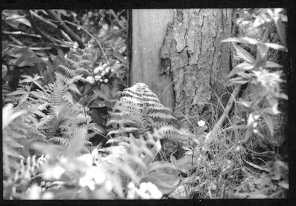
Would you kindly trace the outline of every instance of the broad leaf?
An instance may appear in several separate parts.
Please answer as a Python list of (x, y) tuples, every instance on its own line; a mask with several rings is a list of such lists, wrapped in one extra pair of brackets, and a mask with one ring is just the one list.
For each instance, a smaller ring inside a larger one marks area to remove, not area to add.
[(233, 45), (235, 49), (238, 56), (239, 57), (244, 60), (250, 63), (253, 63), (255, 60), (253, 56), (251, 54), (241, 47), (234, 43), (233, 44)]
[(243, 43), (254, 45), (259, 43), (259, 41), (253, 38), (247, 37), (242, 37), (238, 38), (234, 37), (230, 37), (232, 38), (228, 38), (221, 41), (222, 43), (227, 42)]
[(265, 67), (270, 68), (282, 68), (282, 65), (280, 65), (276, 63), (271, 61), (267, 61), (265, 65)]
[(265, 43), (266, 46), (273, 49), (278, 50), (288, 51), (287, 50), (287, 48), (281, 45), (274, 43)]

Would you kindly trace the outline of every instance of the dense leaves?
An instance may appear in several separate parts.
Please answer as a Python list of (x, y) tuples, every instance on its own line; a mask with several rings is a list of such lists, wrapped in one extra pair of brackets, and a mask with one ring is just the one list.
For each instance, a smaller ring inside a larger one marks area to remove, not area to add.
[[(287, 52), (284, 25), (287, 20), (283, 9), (247, 9), (238, 10), (242, 16), (236, 19), (243, 35), (227, 38), (221, 43), (232, 43), (234, 56), (237, 63), (229, 75), (229, 88), (233, 87), (234, 91), (226, 107), (220, 102), (224, 110), (221, 116), (213, 126), (204, 120), (198, 120), (191, 132), (181, 126), (170, 109), (162, 105), (157, 95), (145, 84), (139, 83), (127, 88), (128, 63), (127, 54), (127, 10), (35, 10), (2, 10), (2, 94), (3, 106), (2, 110), (3, 156), (3, 199), (119, 199), (184, 198), (272, 198), (285, 197), (288, 187), (288, 169), (286, 161), (278, 152), (282, 142), (275, 137), (275, 124), (274, 117), (280, 113), (279, 99), (288, 99), (281, 89), (283, 81), (281, 65), (269, 59), (271, 50)], [(278, 36), (278, 42), (267, 41), (262, 32), (273, 29)], [(238, 96), (240, 88), (247, 85), (254, 87), (256, 92), (251, 92), (243, 96)], [(213, 113), (219, 114), (218, 105)]]

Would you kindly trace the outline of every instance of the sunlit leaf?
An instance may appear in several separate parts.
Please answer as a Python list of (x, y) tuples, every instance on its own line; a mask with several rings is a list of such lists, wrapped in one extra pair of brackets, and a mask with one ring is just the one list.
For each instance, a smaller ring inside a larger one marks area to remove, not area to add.
[(259, 43), (259, 41), (253, 38), (247, 37), (241, 37), (239, 38), (235, 37), (232, 37), (225, 39), (220, 42), (231, 42), (240, 43), (244, 43), (254, 45)]
[(280, 65), (276, 63), (271, 61), (267, 61), (265, 65), (265, 67), (270, 68), (282, 68), (282, 65)]
[(251, 54), (241, 47), (234, 43), (233, 44), (233, 45), (236, 51), (236, 54), (242, 59), (250, 63), (253, 63), (255, 60)]
[(278, 183), (279, 186), (283, 188), (288, 190), (289, 188), (289, 183), (286, 182), (286, 181), (282, 181)]
[[(5, 20), (6, 22), (14, 27), (18, 27), (19, 24), (23, 24), (29, 27), (31, 27), (32, 26), (29, 20), (23, 15), (22, 16), (17, 13), (13, 11), (12, 11), (10, 12), (9, 12), (8, 16)], [(12, 13), (13, 12), (15, 13)]]
[(287, 51), (287, 48), (285, 46), (274, 43), (263, 43), (268, 47), (276, 50), (280, 50)]
[(233, 78), (229, 80), (229, 85), (240, 84), (238, 85), (244, 84), (248, 82), (248, 80), (246, 80), (240, 77), (236, 77), (238, 78)]

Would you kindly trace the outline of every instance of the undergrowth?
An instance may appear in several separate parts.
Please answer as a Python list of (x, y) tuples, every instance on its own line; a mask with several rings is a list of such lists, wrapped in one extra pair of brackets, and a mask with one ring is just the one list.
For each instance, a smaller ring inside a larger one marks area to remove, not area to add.
[[(126, 32), (127, 28), (126, 11), (106, 10), (81, 11), (55, 10), (3, 10), (2, 17), (5, 37), (2, 43), (2, 88), (3, 178), (3, 199), (114, 199), (221, 198), (274, 198), (285, 197), (288, 186), (288, 167), (286, 161), (278, 151), (284, 141), (275, 135), (275, 116), (279, 114), (279, 100), (288, 98), (281, 90), (282, 77), (281, 66), (269, 59), (271, 50), (286, 51), (283, 24), (286, 17), (283, 10), (275, 9), (263, 9), (261, 10), (247, 10), (239, 21), (250, 27), (244, 27), (246, 36), (232, 37), (225, 39), (221, 43), (231, 43), (237, 64), (230, 73), (225, 96), (229, 97), (226, 104), (221, 100), (225, 98), (216, 94), (215, 101), (209, 102), (211, 119), (201, 119), (191, 122), (192, 128), (183, 128), (182, 122), (178, 121), (171, 110), (162, 105), (157, 95), (145, 83), (137, 83), (128, 88), (126, 82), (127, 63)], [(275, 25), (280, 41), (275, 43), (260, 38), (249, 31), (269, 28)], [(53, 32), (58, 25), (61, 29), (58, 33)], [(99, 22), (97, 28), (90, 22)], [(16, 38), (20, 34), (26, 38)]]

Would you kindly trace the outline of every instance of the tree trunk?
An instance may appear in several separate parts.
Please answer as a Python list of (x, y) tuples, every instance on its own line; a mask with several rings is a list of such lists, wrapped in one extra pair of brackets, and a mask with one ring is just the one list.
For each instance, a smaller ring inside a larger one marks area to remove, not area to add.
[(197, 122), (198, 119), (212, 119), (206, 114), (209, 114), (207, 106), (215, 91), (220, 97), (225, 91), (226, 76), (231, 69), (230, 46), (227, 44), (220, 44), (221, 40), (231, 36), (232, 9), (190, 9), (186, 10), (174, 10), (172, 20), (168, 27), (165, 39), (162, 46), (160, 55), (161, 59), (161, 68), (162, 74), (171, 75), (173, 82), (173, 91), (175, 95), (174, 108), (175, 113), (181, 117), (185, 117), (187, 123)]
[(171, 82), (169, 77), (165, 76), (160, 76), (160, 64), (159, 51), (163, 41), (168, 23), (172, 18), (172, 10), (150, 9), (144, 9), (138, 10), (132, 10), (132, 61), (130, 75), (130, 83), (133, 84), (137, 82), (142, 82), (147, 84), (153, 92), (154, 92), (159, 96), (162, 103), (168, 107), (172, 108), (173, 104), (172, 87)]

